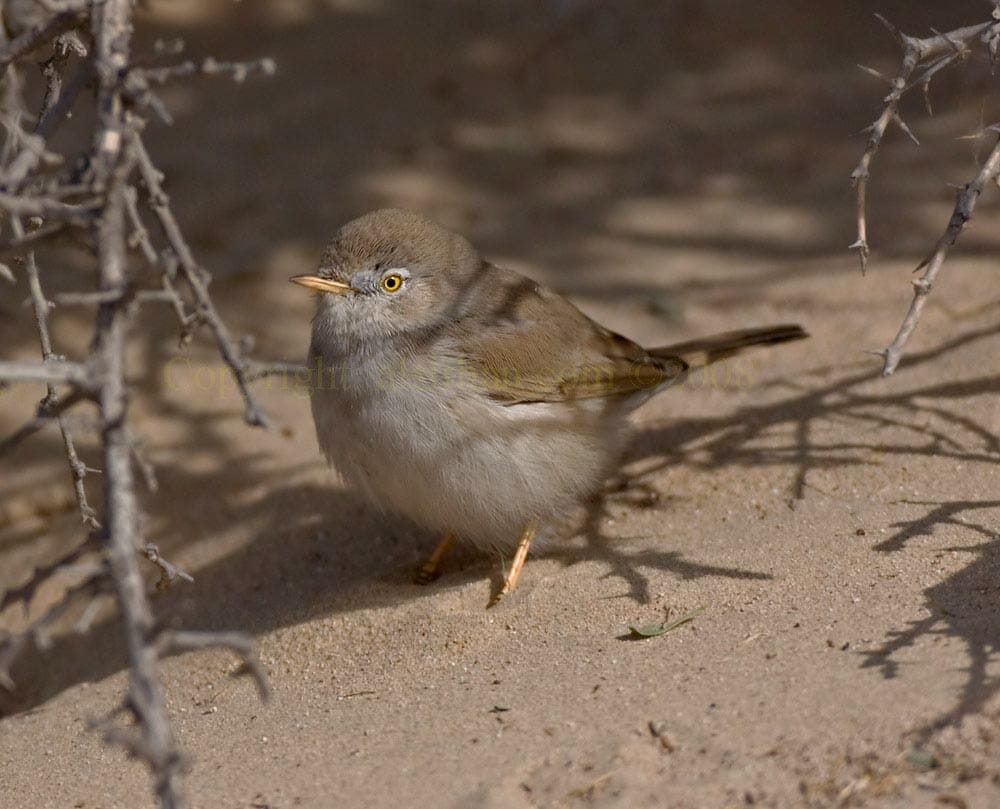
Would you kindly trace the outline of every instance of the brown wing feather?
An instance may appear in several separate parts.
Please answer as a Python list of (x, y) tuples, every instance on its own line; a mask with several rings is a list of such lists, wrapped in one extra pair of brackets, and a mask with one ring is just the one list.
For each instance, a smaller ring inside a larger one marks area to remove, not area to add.
[(632, 341), (598, 325), (561, 296), (514, 273), (497, 269), (488, 278), (496, 286), (478, 299), (487, 305), (462, 322), (461, 350), (472, 362), (491, 397), (509, 404), (532, 402), (554, 402), (623, 396), (657, 387), (681, 376), (688, 366), (681, 358), (662, 355), (654, 356)]

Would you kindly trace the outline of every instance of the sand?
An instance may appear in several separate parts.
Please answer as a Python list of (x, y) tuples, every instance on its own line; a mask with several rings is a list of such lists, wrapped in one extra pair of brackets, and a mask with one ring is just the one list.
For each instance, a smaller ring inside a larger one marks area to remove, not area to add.
[[(258, 356), (298, 360), (305, 352), (312, 301), (284, 279), (309, 269), (337, 224), (378, 204), (411, 206), (463, 231), (492, 258), (552, 285), (606, 325), (653, 344), (739, 326), (799, 320), (814, 335), (657, 398), (638, 412), (625, 468), (631, 483), (593, 507), (585, 527), (531, 559), (514, 594), (491, 611), (485, 607), (504, 560), (463, 549), (437, 583), (418, 588), (410, 576), (436, 539), (345, 491), (319, 456), (303, 391), (276, 383), (261, 393), (277, 430), (245, 428), (234, 392), (205, 338), (179, 355), (169, 314), (151, 309), (131, 361), (141, 389), (133, 410), (160, 488), (143, 494), (149, 539), (195, 578), (153, 601), (166, 620), (192, 629), (240, 629), (254, 634), (275, 695), (263, 705), (226, 652), (191, 653), (166, 660), (162, 674), (195, 808), (402, 807), (992, 807), (1000, 805), (1000, 428), (996, 278), (999, 219), (991, 197), (946, 267), (900, 372), (883, 380), (870, 350), (891, 340), (910, 297), (909, 274), (948, 220), (952, 190), (975, 173), (976, 145), (952, 140), (977, 124), (982, 88), (970, 80), (939, 86), (933, 120), (914, 105), (910, 122), (925, 143), (920, 149), (895, 136), (878, 160), (872, 195), (874, 264), (862, 278), (851, 254), (853, 203), (848, 181), (882, 88), (853, 64), (892, 69), (893, 47), (861, 2), (830, 9), (777, 1), (751, 13), (722, 2), (619, 2), (563, 24), (546, 3), (214, 2), (157, 3), (146, 37), (183, 35), (192, 54), (275, 56), (280, 74), (242, 87), (207, 80), (168, 91), (178, 124), (151, 139), (197, 254), (216, 274), (215, 295), (234, 330), (253, 335)], [(65, 629), (47, 651), (30, 651), (14, 671), (19, 690), (0, 699), (0, 806), (110, 809), (152, 806), (147, 772), (85, 727), (118, 703), (128, 678), (115, 616), (104, 609), (85, 638)], [(44, 433), (3, 463), (0, 520), (0, 587), (11, 586), (80, 535), (55, 433)], [(983, 4), (895, 3), (878, 8), (918, 32), (979, 20)], [(35, 356), (22, 288), (0, 299), (0, 340), (5, 358)], [(67, 354), (87, 344), (86, 312), (56, 312), (56, 337)], [(0, 426), (6, 434), (32, 409), (36, 390), (0, 391)], [(658, 637), (630, 640), (627, 627), (696, 614), (692, 621)], [(79, 276), (53, 265), (53, 287), (72, 288)], [(0, 616), (0, 626), (19, 627), (25, 618), (15, 606)]]

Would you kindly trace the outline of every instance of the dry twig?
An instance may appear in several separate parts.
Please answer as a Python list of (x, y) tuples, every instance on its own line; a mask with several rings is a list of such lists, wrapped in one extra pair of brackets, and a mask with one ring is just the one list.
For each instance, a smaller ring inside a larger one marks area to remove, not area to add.
[(913, 281), (914, 296), (899, 331), (890, 346), (879, 354), (884, 358), (883, 375), (891, 375), (898, 365), (910, 336), (917, 325), (935, 280), (946, 259), (949, 249), (956, 241), (971, 219), (977, 203), (987, 184), (996, 181), (1000, 174), (1000, 137), (976, 178), (961, 189), (957, 195), (956, 203), (946, 228), (932, 252), (916, 269), (925, 271)]
[[(932, 79), (945, 68), (966, 59), (977, 45), (984, 49), (991, 63), (995, 66), (1000, 48), (1000, 0), (996, 0), (990, 21), (923, 38), (906, 35), (881, 15), (875, 16), (898, 39), (903, 51), (902, 64), (896, 76), (890, 79), (874, 69), (862, 66), (863, 70), (886, 82), (890, 88), (878, 117), (867, 129), (869, 137), (865, 150), (851, 177), (856, 188), (857, 238), (850, 248), (858, 251), (862, 272), (866, 271), (870, 250), (867, 231), (867, 192), (871, 165), (891, 124), (895, 124), (919, 146), (919, 141), (900, 116), (899, 105), (904, 94), (916, 87), (922, 88), (927, 111), (931, 112), (929, 90)], [(886, 350), (875, 352), (883, 357), (883, 376), (891, 375), (898, 365), (910, 336), (916, 327), (930, 291), (950, 248), (967, 224), (986, 185), (997, 178), (1000, 167), (1000, 144), (992, 152), (975, 179), (961, 189), (946, 230), (931, 253), (915, 270), (926, 270), (914, 283), (914, 298), (894, 341)]]
[[(34, 251), (29, 251), (25, 258), (25, 265), (43, 360), (48, 363), (60, 360), (54, 353), (48, 327), (49, 310), (51, 306), (42, 289), (39, 272)], [(95, 510), (89, 505), (84, 483), (88, 469), (78, 456), (68, 420), (64, 415), (57, 417), (73, 482), (74, 491), (82, 521), (91, 530), (100, 528)], [(57, 399), (56, 385), (49, 383), (46, 396), (39, 405), (41, 409)], [(11, 220), (15, 234), (20, 235), (24, 232), (19, 217), (14, 215)]]
[[(79, 566), (84, 554), (97, 554), (83, 578), (25, 629), (0, 640), (0, 684), (13, 686), (10, 669), (28, 642), (44, 645), (48, 633), (78, 599), (113, 591), (127, 640), (130, 675), (128, 696), (101, 729), (148, 765), (161, 806), (173, 809), (188, 807), (182, 781), (182, 759), (171, 730), (159, 675), (159, 660), (166, 654), (218, 646), (237, 652), (265, 698), (268, 686), (249, 637), (236, 633), (161, 632), (157, 627), (140, 568), (140, 556), (159, 568), (161, 586), (191, 578), (143, 540), (135, 480), (137, 469), (151, 491), (157, 486), (153, 469), (141, 451), (129, 419), (130, 385), (126, 350), (139, 302), (170, 302), (186, 339), (205, 323), (243, 393), (247, 422), (265, 427), (267, 419), (250, 388), (250, 381), (285, 365), (261, 363), (247, 357), (245, 345), (231, 336), (208, 291), (208, 274), (197, 264), (163, 190), (162, 177), (143, 142), (141, 110), (161, 111), (150, 86), (191, 75), (227, 74), (240, 81), (253, 74), (274, 72), (270, 59), (236, 64), (207, 60), (154, 69), (133, 65), (131, 51), (134, 0), (35, 0), (48, 14), (0, 48), (0, 67), (6, 70), (1, 118), (7, 130), (7, 143), (0, 161), (0, 215), (10, 221), (0, 251), (21, 257), (42, 354), (40, 362), (0, 361), (0, 386), (16, 382), (42, 383), (47, 388), (32, 420), (0, 443), (1, 456), (50, 423), (59, 424), (81, 519), (88, 529), (87, 539), (0, 596), (0, 609), (19, 601), (27, 608), (39, 587), (53, 576)], [(94, 340), (85, 359), (67, 359), (56, 354), (47, 324), (51, 308), (35, 249), (71, 226), (92, 235), (98, 282), (96, 288), (55, 295), (60, 304), (96, 305)], [(85, 479), (88, 471), (77, 450), (67, 411), (85, 400), (97, 404), (102, 461), (102, 526), (87, 497)], [(83, 168), (64, 169), (82, 162), (48, 152), (48, 140), (89, 93), (96, 79), (95, 124)], [(20, 123), (31, 118), (21, 101), (20, 59), (47, 46), (53, 53), (42, 65), (45, 87), (32, 133), (23, 130)], [(162, 232), (154, 237), (143, 224), (141, 206), (147, 206)], [(110, 725), (123, 712), (135, 721), (134, 733)], [(91, 602), (77, 628), (84, 631), (96, 613)], [(134, 268), (129, 251), (136, 251), (147, 273)], [(12, 279), (12, 269), (3, 264), (2, 273)]]

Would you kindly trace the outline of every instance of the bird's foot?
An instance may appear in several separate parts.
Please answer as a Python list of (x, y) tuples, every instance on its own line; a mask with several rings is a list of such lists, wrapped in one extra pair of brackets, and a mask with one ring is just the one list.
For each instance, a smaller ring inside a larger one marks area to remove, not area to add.
[(454, 543), (454, 535), (450, 533), (445, 533), (432, 553), (416, 573), (414, 577), (414, 583), (421, 585), (426, 585), (439, 578), (442, 572), (444, 558)]
[(500, 600), (514, 589), (526, 559), (532, 541), (535, 535), (536, 530), (534, 525), (528, 525), (524, 531), (519, 541), (511, 564), (499, 590), (492, 596), (486, 608), (494, 607)]

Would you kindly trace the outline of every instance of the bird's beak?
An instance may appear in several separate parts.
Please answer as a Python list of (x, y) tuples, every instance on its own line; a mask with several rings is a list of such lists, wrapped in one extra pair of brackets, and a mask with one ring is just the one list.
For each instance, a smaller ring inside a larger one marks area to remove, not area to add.
[(300, 275), (289, 278), (289, 280), (294, 283), (314, 290), (342, 295), (350, 294), (354, 291), (351, 286), (342, 282), (314, 275)]

